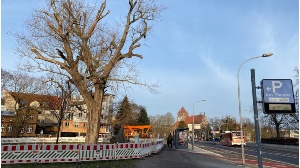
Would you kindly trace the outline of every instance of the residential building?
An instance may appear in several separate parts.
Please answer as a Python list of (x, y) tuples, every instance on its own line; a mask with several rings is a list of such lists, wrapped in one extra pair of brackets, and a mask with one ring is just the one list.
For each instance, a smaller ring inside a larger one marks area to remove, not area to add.
[(1, 137), (14, 137), (15, 135), (13, 131), (14, 131), (13, 127), (15, 126), (13, 125), (16, 121), (16, 114), (15, 112), (5, 111), (1, 111)]
[[(88, 116), (86, 104), (84, 104), (82, 97), (78, 96), (77, 97), (73, 97), (72, 101), (77, 103), (73, 103), (75, 104), (79, 104), (80, 105), (72, 106), (69, 111), (65, 112), (65, 114), (61, 129), (62, 136), (85, 136), (86, 134), (86, 129), (88, 125), (88, 121), (87, 118)], [(100, 138), (105, 137), (110, 137), (112, 133), (112, 127), (111, 123), (113, 106), (114, 95), (112, 94), (105, 94), (104, 97), (102, 104), (101, 119), (101, 123), (99, 132), (99, 136)]]
[[(53, 96), (34, 94), (21, 93), (13, 92), (9, 92), (6, 90), (4, 90), (1, 104), (4, 104), (2, 108), (14, 115), (11, 115), (14, 121), (14, 125), (7, 123), (8, 128), (3, 130), (10, 130), (9, 126), (13, 126), (13, 130), (9, 133), (2, 132), (0, 136), (11, 137), (35, 137), (37, 133), (38, 129), (39, 117), (42, 111), (46, 109), (53, 108), (57, 109), (59, 105), (59, 101), (57, 97)], [(6, 118), (7, 113), (3, 112), (1, 115), (1, 118)]]
[(174, 131), (178, 126), (180, 121), (184, 121), (188, 128), (189, 128), (190, 134), (192, 131), (193, 119), (194, 117), (194, 129), (195, 137), (204, 137), (207, 129), (206, 127), (208, 123), (207, 119), (205, 115), (205, 112), (204, 114), (192, 115), (190, 116), (188, 112), (186, 111), (184, 107), (182, 107), (177, 114), (177, 122), (171, 127), (171, 131)]
[[(61, 100), (58, 96), (44, 95), (23, 93), (9, 92), (4, 90), (2, 106), (2, 109), (6, 109), (8, 111), (12, 111), (15, 115), (15, 119), (17, 115), (18, 116), (22, 115), (21, 109), (27, 109), (25, 108), (35, 109), (36, 115), (34, 115), (35, 126), (32, 127), (34, 134), (30, 134), (30, 136), (56, 136), (58, 129), (60, 116), (60, 108)], [(60, 136), (86, 136), (86, 128), (88, 124), (87, 118), (88, 116), (87, 108), (81, 96), (77, 96), (72, 98), (72, 102), (76, 102), (77, 106), (69, 106), (64, 109), (67, 109), (63, 112), (62, 119), (62, 123), (60, 129)], [(101, 123), (99, 133), (99, 137), (110, 137), (112, 129), (111, 123), (114, 95), (110, 94), (106, 94), (104, 97), (101, 115)], [(10, 123), (6, 123), (4, 130), (8, 128)], [(27, 120), (28, 124), (33, 121)], [(23, 134), (24, 136), (28, 136), (27, 134)], [(14, 118), (13, 115), (9, 117)], [(10, 120), (4, 119), (8, 122)], [(27, 118), (30, 113), (25, 117)], [(4, 114), (3, 117), (7, 118)]]

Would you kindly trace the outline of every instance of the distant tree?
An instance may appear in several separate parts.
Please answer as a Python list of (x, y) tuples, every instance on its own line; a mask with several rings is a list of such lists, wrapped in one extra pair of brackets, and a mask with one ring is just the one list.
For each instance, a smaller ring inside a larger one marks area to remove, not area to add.
[(235, 117), (227, 115), (228, 116), (223, 117), (221, 120), (222, 125), (221, 128), (222, 131), (226, 130), (227, 131), (235, 131), (239, 130), (240, 126)]
[(291, 123), (294, 125), (292, 125), (295, 129), (299, 129), (299, 68), (297, 67), (295, 67), (294, 70), (295, 75), (294, 76), (295, 78), (293, 83), (294, 83), (293, 89), (294, 91), (294, 96), (296, 109), (296, 113), (293, 115), (292, 116)]
[(220, 118), (218, 117), (213, 117), (215, 118), (211, 118), (210, 117), (209, 122), (212, 128), (211, 129), (216, 131), (220, 131), (221, 129), (222, 124), (223, 124)]
[(53, 74), (48, 74), (49, 76), (49, 80), (45, 81), (43, 81), (49, 85), (49, 94), (51, 94), (55, 95), (59, 98), (56, 106), (50, 107), (51, 113), (57, 120), (58, 122), (58, 128), (56, 140), (56, 144), (58, 144), (58, 141), (61, 134), (61, 130), (63, 121), (66, 117), (66, 115), (74, 115), (74, 111), (70, 111), (71, 106), (75, 106), (78, 104), (72, 104), (72, 102), (71, 97), (75, 90), (75, 87), (72, 87), (72, 85), (70, 81), (66, 78)]
[(145, 108), (141, 106), (140, 108), (141, 108), (138, 120), (138, 124), (141, 125), (149, 125), (150, 124), (150, 120), (148, 116), (147, 112)]
[(133, 106), (129, 101), (127, 96), (126, 95), (120, 103), (118, 108), (117, 109), (117, 113), (115, 117), (115, 120), (113, 124), (114, 133), (117, 134), (122, 126), (125, 125), (135, 125), (137, 124), (137, 120), (136, 120), (138, 115), (137, 112), (133, 111)]
[(16, 92), (17, 93), (40, 93), (38, 94), (44, 93), (47, 89), (41, 81), (45, 80), (42, 77), (34, 76), (20, 70), (12, 71), (8, 71), (1, 68), (1, 92), (4, 89), (8, 91)]
[(178, 127), (176, 128), (187, 128), (187, 126), (185, 122), (184, 121), (180, 121)]
[(300, 68), (296, 67), (294, 69), (295, 76), (294, 84), (294, 95), (296, 107), (296, 113), (294, 114), (263, 114), (262, 121), (262, 123), (263, 125), (268, 127), (269, 128), (274, 127), (276, 132), (276, 137), (278, 138), (282, 136), (280, 130), (283, 130), (281, 129), (287, 130), (284, 132), (288, 132), (292, 129), (299, 130), (299, 106), (298, 108), (299, 100), (299, 84), (298, 86), (299, 80), (299, 69)]
[(169, 113), (163, 114), (165, 115), (160, 115), (158, 114), (154, 116), (149, 116), (151, 128), (151, 132), (156, 133), (157, 133), (163, 136), (163, 135), (167, 136), (171, 131), (170, 129), (172, 125), (173, 125), (175, 120), (171, 113), (167, 112)]
[(1, 91), (3, 94), (3, 89), (8, 89), (7, 85), (9, 85), (12, 80), (13, 82), (13, 78), (14, 78), (12, 74), (10, 74), (12, 73), (1, 68)]

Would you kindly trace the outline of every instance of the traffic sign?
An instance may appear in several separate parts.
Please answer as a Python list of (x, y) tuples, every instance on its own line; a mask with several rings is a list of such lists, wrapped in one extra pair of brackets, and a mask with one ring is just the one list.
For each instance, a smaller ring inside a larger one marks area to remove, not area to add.
[(264, 111), (264, 113), (295, 113), (295, 104), (293, 88), (292, 80), (288, 79), (263, 79), (261, 82), (262, 92), (262, 96)]

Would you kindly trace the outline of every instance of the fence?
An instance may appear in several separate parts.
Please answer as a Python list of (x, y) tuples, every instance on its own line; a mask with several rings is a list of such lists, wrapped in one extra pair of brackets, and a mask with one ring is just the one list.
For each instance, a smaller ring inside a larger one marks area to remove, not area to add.
[[(22, 137), (24, 138), (1, 138), (1, 144), (11, 144), (28, 143), (52, 143), (56, 142), (56, 137), (46, 138), (30, 137), (26, 138)], [(58, 140), (59, 143), (66, 142), (85, 142), (85, 138), (83, 137), (60, 137)], [(109, 141), (108, 138), (100, 138), (99, 137), (98, 142), (107, 142)]]
[(67, 162), (95, 161), (102, 160), (114, 160), (127, 159), (140, 158), (159, 152), (163, 148), (164, 144), (163, 139), (159, 139), (152, 142), (136, 143), (127, 143), (105, 144), (65, 144), (35, 144), (13, 145), (1, 145), (1, 164), (31, 163), (44, 163)]

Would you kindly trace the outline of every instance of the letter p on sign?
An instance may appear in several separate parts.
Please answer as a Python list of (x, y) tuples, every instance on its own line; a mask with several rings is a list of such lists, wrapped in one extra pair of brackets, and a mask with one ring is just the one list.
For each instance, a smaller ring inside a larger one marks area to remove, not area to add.
[(272, 88), (274, 93), (277, 91), (274, 89), (278, 89), (282, 87), (282, 83), (279, 81), (272, 81)]

